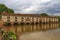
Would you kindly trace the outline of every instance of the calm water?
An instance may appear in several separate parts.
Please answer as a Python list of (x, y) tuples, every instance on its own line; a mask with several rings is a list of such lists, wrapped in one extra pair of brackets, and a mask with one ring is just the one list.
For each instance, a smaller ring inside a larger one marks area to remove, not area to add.
[(19, 33), (31, 32), (44, 30), (48, 30), (58, 28), (60, 26), (56, 23), (52, 24), (36, 24), (30, 25), (32, 24), (26, 25), (19, 25), (13, 26), (13, 25), (9, 27), (5, 27), (5, 30), (8, 31), (10, 30), (14, 32)]
[[(5, 30), (8, 31), (10, 30), (17, 33), (19, 36), (19, 40), (21, 39), (22, 40), (60, 40), (60, 31), (59, 27), (58, 29), (59, 25), (58, 23), (55, 23), (51, 24), (41, 24), (29, 25), (21, 25), (8, 27), (5, 27)], [(42, 30), (43, 30), (43, 31), (42, 32)]]
[(19, 39), (24, 40), (60, 40), (60, 29), (54, 29), (52, 30), (44, 31), (34, 32), (30, 33), (26, 33), (22, 35), (21, 35)]

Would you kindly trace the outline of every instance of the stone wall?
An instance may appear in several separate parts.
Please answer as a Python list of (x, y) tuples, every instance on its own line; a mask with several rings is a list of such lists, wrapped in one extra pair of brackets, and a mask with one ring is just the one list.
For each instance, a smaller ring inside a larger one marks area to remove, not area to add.
[(13, 22), (13, 23), (17, 22), (18, 23), (22, 23), (22, 22), (26, 24), (27, 23), (36, 23), (37, 22), (38, 23), (43, 22), (41, 23), (45, 23), (48, 22), (46, 23), (52, 22), (53, 23), (58, 22), (58, 17), (54, 17), (50, 16), (52, 17), (45, 16), (41, 17), (43, 16), (39, 17), (37, 17), (33, 16), (35, 17), (25, 16), (27, 17), (23, 16), (4, 16), (3, 14), (2, 19), (3, 22), (8, 22), (6, 23), (11, 22), (9, 23)]

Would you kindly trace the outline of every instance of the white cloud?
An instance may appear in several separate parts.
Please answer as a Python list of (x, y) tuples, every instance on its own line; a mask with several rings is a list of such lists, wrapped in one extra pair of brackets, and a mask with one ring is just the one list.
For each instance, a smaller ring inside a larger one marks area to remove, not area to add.
[(60, 0), (0, 0), (0, 3), (3, 3), (10, 8), (15, 9), (13, 10), (17, 13), (40, 13), (44, 12), (53, 14), (53, 13), (57, 12), (55, 13), (60, 13)]

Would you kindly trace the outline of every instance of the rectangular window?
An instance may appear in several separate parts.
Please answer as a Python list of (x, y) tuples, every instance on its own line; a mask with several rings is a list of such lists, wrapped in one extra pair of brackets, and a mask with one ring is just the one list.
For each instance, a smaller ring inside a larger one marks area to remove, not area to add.
[(10, 16), (7, 17), (7, 22), (10, 22)]
[(8, 16), (7, 19), (10, 19), (10, 16)]
[(17, 20), (14, 21), (17, 22)]
[(17, 17), (14, 18), (17, 19)]
[(15, 22), (17, 22), (17, 17), (15, 17)]

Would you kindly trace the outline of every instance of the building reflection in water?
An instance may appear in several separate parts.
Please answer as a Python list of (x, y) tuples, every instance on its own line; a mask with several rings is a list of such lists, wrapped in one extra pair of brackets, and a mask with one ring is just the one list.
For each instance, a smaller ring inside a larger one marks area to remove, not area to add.
[(7, 31), (11, 30), (12, 31), (20, 34), (21, 33), (30, 32), (39, 31), (52, 29), (58, 28), (59, 24), (58, 26), (58, 23), (53, 23), (51, 24), (36, 24), (30, 25), (32, 24), (26, 25), (28, 24), (24, 25), (21, 25), (8, 27), (5, 27), (6, 32)]

